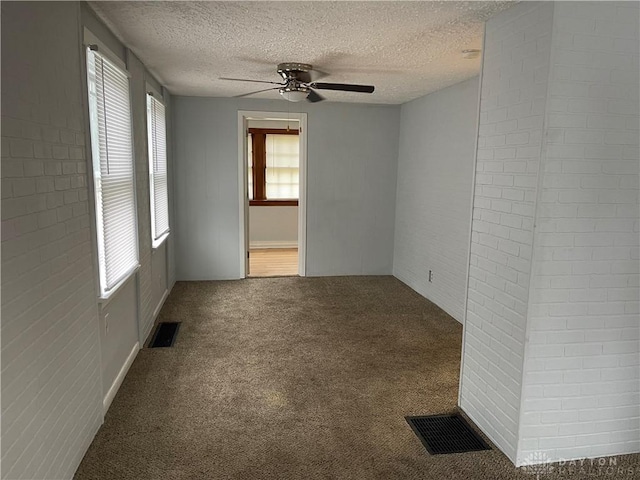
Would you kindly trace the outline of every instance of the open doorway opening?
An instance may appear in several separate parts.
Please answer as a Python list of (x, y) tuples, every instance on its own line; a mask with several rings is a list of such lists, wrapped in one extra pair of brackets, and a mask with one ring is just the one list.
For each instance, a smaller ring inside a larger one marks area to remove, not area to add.
[(249, 277), (298, 275), (298, 219), (299, 197), (299, 120), (257, 120), (249, 119), (247, 123), (247, 188), (249, 200)]
[(306, 124), (306, 114), (260, 112), (240, 112), (241, 127), (239, 142), (242, 142), (241, 174), (241, 249), (246, 253), (241, 262), (241, 277), (252, 277), (304, 275), (305, 267), (306, 214), (305, 208)]

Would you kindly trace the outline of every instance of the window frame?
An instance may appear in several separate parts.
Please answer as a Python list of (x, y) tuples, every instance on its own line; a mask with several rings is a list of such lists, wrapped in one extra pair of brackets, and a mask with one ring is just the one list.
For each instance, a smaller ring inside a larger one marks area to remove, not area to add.
[[(135, 145), (133, 119), (133, 107), (131, 81), (131, 75), (124, 61), (112, 51), (89, 30), (85, 27), (83, 38), (84, 61), (83, 66), (85, 77), (86, 122), (87, 128), (86, 137), (88, 141), (87, 155), (91, 180), (89, 184), (92, 202), (92, 214), (93, 218), (92, 227), (96, 244), (96, 253), (94, 257), (96, 262), (98, 298), (99, 303), (105, 304), (136, 274), (140, 267), (138, 211), (137, 198)], [(108, 62), (127, 78), (129, 103), (129, 118), (131, 145), (131, 177), (133, 204), (133, 215), (135, 255), (135, 263), (115, 282), (110, 286), (106, 285), (106, 258), (101, 262), (101, 253), (104, 257), (105, 247), (102, 227), (104, 220), (97, 203), (101, 199), (102, 189), (98, 184), (99, 180), (95, 174), (96, 163), (95, 146), (95, 137), (96, 131), (93, 127), (96, 112), (93, 107), (90, 92), (89, 61), (92, 54), (98, 55)]]
[(251, 165), (253, 192), (253, 198), (249, 199), (249, 206), (299, 206), (299, 199), (266, 199), (266, 135), (270, 134), (275, 135), (294, 135), (299, 136), (299, 129), (254, 128), (248, 128), (247, 133), (247, 137), (251, 134), (252, 146), (252, 165)]
[[(147, 147), (149, 175), (149, 190), (151, 238), (152, 249), (157, 249), (166, 241), (169, 236), (171, 231), (169, 213), (169, 195), (168, 180), (169, 174), (167, 154), (166, 129), (166, 104), (162, 95), (157, 90), (147, 83), (146, 88), (145, 102), (146, 112), (145, 118), (147, 130)], [(167, 230), (157, 237), (155, 230), (156, 222), (155, 213), (155, 189), (154, 162), (153, 137), (152, 126), (149, 116), (149, 102), (158, 101), (165, 109), (164, 125), (165, 133), (165, 159), (164, 157), (166, 175), (167, 201)]]

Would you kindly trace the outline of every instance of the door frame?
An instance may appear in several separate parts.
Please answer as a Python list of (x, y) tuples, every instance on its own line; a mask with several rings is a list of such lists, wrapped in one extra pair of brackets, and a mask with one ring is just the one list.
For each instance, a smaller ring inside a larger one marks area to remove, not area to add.
[(248, 152), (246, 137), (248, 120), (295, 120), (299, 122), (299, 189), (298, 212), (298, 276), (306, 276), (307, 186), (307, 113), (260, 111), (250, 111), (238, 110), (238, 148), (239, 214), (239, 278), (246, 278), (248, 273), (249, 231), (249, 202), (247, 186), (248, 182), (247, 156)]

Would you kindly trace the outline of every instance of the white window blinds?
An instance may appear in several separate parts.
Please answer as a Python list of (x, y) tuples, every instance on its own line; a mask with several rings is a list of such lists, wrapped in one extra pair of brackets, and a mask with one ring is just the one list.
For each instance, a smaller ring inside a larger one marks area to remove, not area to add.
[(266, 199), (298, 199), (299, 195), (299, 139), (298, 135), (290, 135), (266, 134)]
[(134, 162), (133, 158), (129, 80), (127, 74), (98, 52), (87, 49), (89, 102), (97, 235), (101, 296), (107, 296), (138, 267), (138, 257), (136, 203), (134, 185)]
[(166, 149), (166, 127), (165, 106), (151, 95), (147, 94), (147, 119), (149, 154), (150, 197), (152, 241), (154, 247), (159, 246), (169, 233), (168, 188), (167, 158)]

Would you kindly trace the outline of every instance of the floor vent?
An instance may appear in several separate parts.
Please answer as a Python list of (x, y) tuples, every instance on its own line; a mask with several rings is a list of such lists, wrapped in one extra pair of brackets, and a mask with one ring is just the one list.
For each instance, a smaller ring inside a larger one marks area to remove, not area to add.
[(150, 344), (150, 348), (155, 348), (172, 347), (176, 339), (180, 324), (179, 322), (161, 322), (157, 327), (151, 342)]
[(421, 441), (429, 453), (433, 455), (438, 454), (463, 453), (472, 451), (489, 450), (491, 449), (487, 444), (467, 423), (461, 416), (455, 414), (453, 415), (443, 415), (421, 416), (405, 417), (410, 426)]

